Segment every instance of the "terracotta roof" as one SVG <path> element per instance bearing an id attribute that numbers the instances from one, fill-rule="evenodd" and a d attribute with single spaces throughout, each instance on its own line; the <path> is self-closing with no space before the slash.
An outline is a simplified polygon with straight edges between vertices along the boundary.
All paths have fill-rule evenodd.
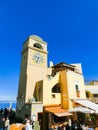
<path id="1" fill-rule="evenodd" d="M 63 62 L 60 62 L 60 63 L 53 66 L 51 67 L 54 68 L 65 68 L 74 69 L 76 67 L 73 65 L 67 64 Z"/>

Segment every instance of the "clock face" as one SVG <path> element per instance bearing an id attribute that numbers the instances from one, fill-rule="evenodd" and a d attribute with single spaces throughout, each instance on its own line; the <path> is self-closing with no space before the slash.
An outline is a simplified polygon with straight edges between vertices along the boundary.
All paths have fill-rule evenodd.
<path id="1" fill-rule="evenodd" d="M 40 52 L 36 52 L 32 57 L 32 58 L 34 61 L 34 62 L 39 64 L 43 62 L 44 58 L 43 60 L 43 57 Z"/>

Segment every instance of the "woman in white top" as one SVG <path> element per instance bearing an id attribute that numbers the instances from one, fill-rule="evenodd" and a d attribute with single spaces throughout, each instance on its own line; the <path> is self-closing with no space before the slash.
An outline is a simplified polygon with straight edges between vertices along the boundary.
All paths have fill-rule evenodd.
<path id="1" fill-rule="evenodd" d="M 32 126 L 30 124 L 30 120 L 28 120 L 26 121 L 25 130 L 32 130 Z"/>
<path id="2" fill-rule="evenodd" d="M 4 126 L 4 130 L 8 130 L 9 128 L 9 118 L 7 117 L 6 116 Z"/>

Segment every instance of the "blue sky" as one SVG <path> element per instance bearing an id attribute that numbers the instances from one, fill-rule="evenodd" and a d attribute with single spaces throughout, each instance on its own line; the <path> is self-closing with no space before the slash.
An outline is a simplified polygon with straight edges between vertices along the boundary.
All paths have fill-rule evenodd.
<path id="1" fill-rule="evenodd" d="M 98 79 L 98 23 L 98 1 L 96 0 L 41 0 L 5 0 L 0 2 L 0 60 L 0 99 L 16 98 L 17 95 L 19 78 L 20 68 L 21 55 L 22 45 L 29 35 L 37 35 L 39 36 L 48 43 L 48 61 L 52 61 L 56 64 L 63 61 L 63 62 L 71 64 L 72 63 L 82 63 L 83 74 L 85 79 Z"/>

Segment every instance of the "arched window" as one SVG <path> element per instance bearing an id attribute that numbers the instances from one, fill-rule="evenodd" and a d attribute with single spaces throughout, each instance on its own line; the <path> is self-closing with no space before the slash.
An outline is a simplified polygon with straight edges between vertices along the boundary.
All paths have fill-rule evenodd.
<path id="1" fill-rule="evenodd" d="M 52 91 L 52 93 L 60 93 L 60 84 L 58 82 L 57 84 L 53 86 Z"/>
<path id="2" fill-rule="evenodd" d="M 43 49 L 42 45 L 38 43 L 35 43 L 34 46 L 35 47 L 39 49 Z"/>

